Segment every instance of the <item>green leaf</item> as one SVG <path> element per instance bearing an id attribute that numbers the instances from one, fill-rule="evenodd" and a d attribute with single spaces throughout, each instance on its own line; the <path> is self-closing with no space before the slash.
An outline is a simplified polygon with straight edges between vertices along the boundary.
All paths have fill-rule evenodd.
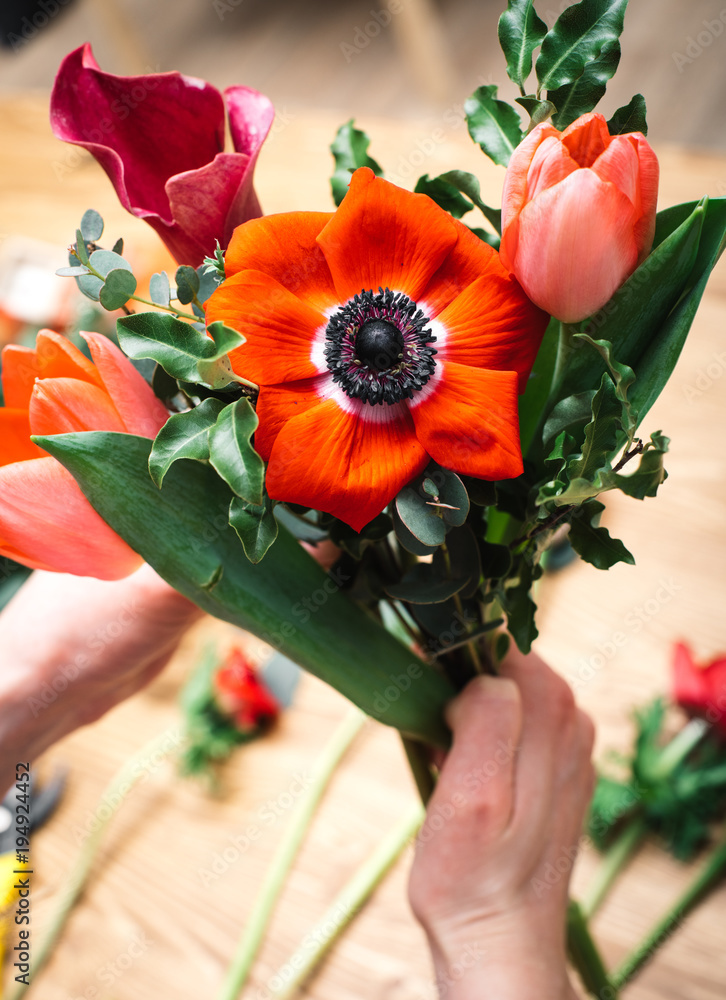
<path id="1" fill-rule="evenodd" d="M 469 172 L 458 170 L 451 170 L 439 176 L 439 180 L 454 187 L 469 199 L 481 212 L 497 233 L 501 233 L 501 210 L 492 208 L 482 201 L 481 197 L 480 184 L 477 178 Z"/>
<path id="2" fill-rule="evenodd" d="M 463 197 L 454 185 L 445 181 L 442 177 L 432 178 L 427 174 L 419 178 L 414 189 L 414 193 L 423 193 L 432 199 L 437 205 L 457 219 L 461 219 L 463 215 L 472 210 L 474 206 L 468 199 Z"/>
<path id="3" fill-rule="evenodd" d="M 581 479 L 589 482 L 595 479 L 598 472 L 609 467 L 610 459 L 617 449 L 622 418 L 622 403 L 618 397 L 614 383 L 609 374 L 603 374 L 600 386 L 592 401 L 592 418 L 585 428 L 585 439 L 581 455 L 568 463 L 568 475 L 571 481 Z"/>
<path id="4" fill-rule="evenodd" d="M 199 276 L 194 268 L 188 265 L 182 265 L 178 267 L 175 275 L 176 291 L 176 298 L 182 304 L 188 304 L 192 302 L 198 292 L 200 284 L 200 280 Z"/>
<path id="5" fill-rule="evenodd" d="M 635 380 L 635 374 L 629 366 L 621 364 L 612 357 L 612 344 L 604 339 L 594 340 L 587 333 L 573 335 L 576 340 L 585 342 L 595 349 L 605 361 L 614 384 L 617 398 L 622 402 L 622 428 L 631 440 L 638 423 L 637 413 L 633 412 L 632 406 L 628 398 L 628 392 Z"/>
<path id="6" fill-rule="evenodd" d="M 636 471 L 627 475 L 614 472 L 604 478 L 606 488 L 617 488 L 633 498 L 642 500 L 646 497 L 655 497 L 658 488 L 667 477 L 663 463 L 663 459 L 668 450 L 669 439 L 657 431 L 652 436 L 641 456 Z"/>
<path id="7" fill-rule="evenodd" d="M 440 545 L 445 540 L 446 528 L 442 517 L 437 514 L 438 508 L 432 507 L 429 502 L 429 495 L 421 488 L 420 477 L 411 484 L 400 491 L 395 500 L 395 509 L 403 524 L 414 537 L 425 546 L 432 547 Z"/>
<path id="8" fill-rule="evenodd" d="M 436 512 L 438 510 L 446 525 L 459 526 L 465 523 L 469 510 L 469 498 L 465 487 L 461 479 L 454 473 L 434 463 L 430 463 L 427 468 L 423 482 L 415 481 L 420 496 L 425 497 L 424 503 Z M 427 481 L 433 486 L 434 493 L 425 487 Z"/>
<path id="9" fill-rule="evenodd" d="M 439 604 L 448 601 L 466 585 L 467 579 L 450 579 L 442 578 L 430 565 L 423 563 L 417 563 L 404 576 L 399 582 L 384 585 L 385 592 L 392 598 L 412 604 Z"/>
<path id="10" fill-rule="evenodd" d="M 470 136 L 494 162 L 506 167 L 514 150 L 523 137 L 519 115 L 511 105 L 496 99 L 497 85 L 485 85 L 478 88 L 464 104 Z"/>
<path id="11" fill-rule="evenodd" d="M 564 11 L 542 41 L 540 54 L 536 63 L 536 71 L 541 89 L 550 92 L 575 81 L 583 74 L 586 64 L 598 58 L 605 46 L 621 36 L 627 0 L 582 0 Z"/>
<path id="12" fill-rule="evenodd" d="M 119 238 L 114 244 L 111 251 L 122 256 L 123 252 L 124 243 L 123 238 Z"/>
<path id="13" fill-rule="evenodd" d="M 481 561 L 476 538 L 471 528 L 466 524 L 451 530 L 447 535 L 445 545 L 438 548 L 435 553 L 431 564 L 434 572 L 438 578 L 464 581 L 464 585 L 461 589 L 464 597 L 473 597 L 480 585 L 482 574 Z"/>
<path id="14" fill-rule="evenodd" d="M 130 271 L 119 267 L 108 272 L 104 283 L 99 292 L 99 301 L 104 308 L 110 311 L 122 308 L 131 296 L 135 293 L 137 285 L 136 279 Z"/>
<path id="15" fill-rule="evenodd" d="M 540 44 L 547 33 L 547 26 L 538 16 L 534 8 L 533 0 L 509 0 L 506 11 L 501 14 L 498 24 L 498 34 L 500 45 L 507 61 L 507 72 L 511 80 L 519 87 L 523 87 L 532 67 L 532 56 L 535 49 Z"/>
<path id="16" fill-rule="evenodd" d="M 151 442 L 145 438 L 106 432 L 89 432 L 42 438 L 42 447 L 67 467 L 99 514 L 167 581 L 210 614 L 250 631 L 341 692 L 368 714 L 423 741 L 446 747 L 449 737 L 441 712 L 454 693 L 451 683 L 399 643 L 340 591 L 348 578 L 342 573 L 327 575 L 285 529 L 258 566 L 251 565 L 228 518 L 233 496 L 224 482 L 205 463 L 181 461 L 171 467 L 160 490 L 152 483 L 147 470 Z M 315 595 L 314 612 L 307 610 Z"/>
<path id="17" fill-rule="evenodd" d="M 236 496 L 231 502 L 229 514 L 229 521 L 241 541 L 245 554 L 251 563 L 256 564 L 260 562 L 277 538 L 278 532 L 278 521 L 274 515 L 272 502 L 267 497 L 262 505 L 257 505 L 248 503 Z"/>
<path id="18" fill-rule="evenodd" d="M 634 132 L 640 132 L 647 137 L 648 128 L 646 118 L 646 104 L 643 95 L 637 93 L 628 104 L 618 109 L 607 123 L 609 133 L 614 136 Z"/>
<path id="19" fill-rule="evenodd" d="M 569 396 L 559 401 L 553 409 L 544 426 L 542 438 L 544 444 L 557 437 L 564 430 L 570 431 L 584 424 L 589 420 L 592 412 L 592 402 L 596 390 L 590 390 L 585 392 Z"/>
<path id="20" fill-rule="evenodd" d="M 371 140 L 365 132 L 354 127 L 354 119 L 350 119 L 347 123 L 340 127 L 330 148 L 335 161 L 335 170 L 331 178 L 331 186 L 333 199 L 336 205 L 340 205 L 347 192 L 352 174 L 357 168 L 365 166 L 370 168 L 377 176 L 381 176 L 383 172 L 379 164 L 367 154 L 368 148 Z"/>
<path id="21" fill-rule="evenodd" d="M 209 336 L 169 314 L 147 312 L 121 318 L 117 323 L 117 332 L 120 346 L 131 359 L 152 358 L 173 378 L 195 383 L 200 382 L 218 389 L 236 379 L 227 357 L 227 353 L 244 342 L 244 337 L 220 322 L 212 323 L 208 329 Z"/>
<path id="22" fill-rule="evenodd" d="M 62 268 L 56 270 L 56 275 L 66 277 L 76 277 L 89 274 L 87 267 L 83 265 L 76 265 Z"/>
<path id="23" fill-rule="evenodd" d="M 222 402 L 213 398 L 205 399 L 199 406 L 188 411 L 172 415 L 158 433 L 154 441 L 149 460 L 149 472 L 154 483 L 160 488 L 167 472 L 174 462 L 183 458 L 201 461 L 209 459 L 209 430 L 214 424 L 224 406 Z"/>
<path id="24" fill-rule="evenodd" d="M 131 266 L 123 257 L 112 251 L 100 249 L 93 252 L 85 263 L 102 275 L 103 279 L 91 274 L 77 278 L 77 282 L 82 292 L 88 297 L 98 301 L 100 292 L 108 275 L 115 270 L 125 270 L 131 273 Z"/>
<path id="25" fill-rule="evenodd" d="M 166 272 L 162 272 L 153 274 L 150 280 L 149 288 L 151 300 L 158 305 L 168 307 L 170 303 L 171 292 L 169 278 Z"/>
<path id="26" fill-rule="evenodd" d="M 549 100 L 541 100 L 535 95 L 527 95 L 515 98 L 515 102 L 521 105 L 530 116 L 530 120 L 526 133 L 527 135 L 538 125 L 550 119 L 557 110 L 556 105 Z"/>
<path id="27" fill-rule="evenodd" d="M 530 449 L 539 451 L 541 440 L 537 433 L 547 414 L 547 404 L 556 363 L 560 325 L 558 320 L 551 319 L 547 327 L 524 392 L 519 399 L 519 423 L 522 452 L 529 457 Z M 568 394 L 558 393 L 558 399 Z"/>
<path id="28" fill-rule="evenodd" d="M 608 81 L 612 78 L 617 69 L 621 54 L 620 43 L 616 38 L 605 43 L 597 56 L 586 63 L 582 72 L 573 82 L 565 84 L 554 90 L 548 90 L 548 99 L 553 102 L 557 110 L 552 119 L 552 123 L 555 128 L 562 131 L 579 117 L 593 110 L 605 93 Z"/>
<path id="29" fill-rule="evenodd" d="M 520 651 L 525 654 L 530 652 L 532 644 L 539 634 L 535 621 L 536 605 L 531 596 L 531 589 L 535 574 L 532 566 L 528 561 L 522 559 L 517 583 L 507 588 L 502 595 L 502 603 L 507 616 L 507 626 Z"/>
<path id="30" fill-rule="evenodd" d="M 96 243 L 101 238 L 104 227 L 104 223 L 100 214 L 96 211 L 92 209 L 88 209 L 84 214 L 81 220 L 80 229 L 83 239 L 87 243 Z"/>
<path id="31" fill-rule="evenodd" d="M 431 545 L 427 545 L 422 542 L 411 532 L 402 519 L 396 503 L 391 508 L 394 532 L 399 543 L 407 552 L 419 556 L 425 556 L 433 554 L 440 542 L 436 542 Z"/>
<path id="32" fill-rule="evenodd" d="M 581 506 L 571 521 L 569 539 L 572 546 L 582 559 L 599 569 L 606 570 L 620 561 L 633 565 L 635 561 L 632 555 L 619 540 L 612 538 L 606 528 L 598 526 L 601 514 L 605 507 L 599 501 L 591 500 Z"/>
<path id="33" fill-rule="evenodd" d="M 87 265 L 89 264 L 89 256 L 86 242 L 80 229 L 76 230 L 76 241 L 72 248 L 75 252 L 75 256 L 82 264 Z"/>
<path id="34" fill-rule="evenodd" d="M 256 413 L 248 399 L 242 397 L 222 410 L 215 424 L 209 431 L 209 452 L 211 464 L 238 497 L 255 507 L 260 507 L 263 503 L 264 463 L 251 444 L 251 439 L 259 423 Z"/>

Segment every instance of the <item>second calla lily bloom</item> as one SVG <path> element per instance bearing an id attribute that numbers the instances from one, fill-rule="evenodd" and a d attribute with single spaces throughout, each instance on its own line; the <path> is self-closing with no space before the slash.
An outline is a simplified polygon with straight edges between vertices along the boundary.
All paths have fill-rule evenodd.
<path id="1" fill-rule="evenodd" d="M 580 321 L 600 309 L 649 253 L 654 235 L 659 169 L 656 156 L 641 132 L 610 136 L 604 117 L 596 112 L 582 116 L 561 133 L 548 123 L 537 126 L 515 151 L 508 166 L 503 190 L 501 260 L 514 273 L 531 299 L 556 318 L 569 323 Z"/>
<path id="2" fill-rule="evenodd" d="M 0 553 L 28 567 L 114 580 L 132 573 L 143 561 L 95 512 L 66 468 L 30 441 L 30 433 L 41 435 L 93 430 L 115 431 L 154 437 L 169 415 L 143 378 L 113 343 L 99 334 L 84 334 L 95 363 L 90 361 L 65 338 L 51 331 L 40 331 L 35 350 L 17 346 L 5 347 L 2 357 L 2 380 L 5 404 L 0 410 Z"/>
<path id="3" fill-rule="evenodd" d="M 179 264 L 199 266 L 205 255 L 214 253 L 216 239 L 225 247 L 236 225 L 262 214 L 252 184 L 256 158 L 272 124 L 274 110 L 267 97 L 244 86 L 229 87 L 223 94 L 206 82 L 174 72 L 124 77 L 101 71 L 88 44 L 70 52 L 59 68 L 51 98 L 51 124 L 56 137 L 87 149 L 107 172 L 125 209 L 152 225 Z M 234 152 L 225 154 L 225 105 L 227 110 Z"/>
<path id="4" fill-rule="evenodd" d="M 248 222 L 235 232 L 226 255 L 227 279 L 207 303 L 207 322 L 222 320 L 245 335 L 246 343 L 231 353 L 233 369 L 260 385 L 255 447 L 268 462 L 267 487 L 271 497 L 330 512 L 359 531 L 432 459 L 451 470 L 492 481 L 519 476 L 523 469 L 518 430 L 518 392 L 524 387 L 548 320 L 501 265 L 498 254 L 424 195 L 408 193 L 363 168 L 354 173 L 348 192 L 336 213 L 289 213 Z"/>

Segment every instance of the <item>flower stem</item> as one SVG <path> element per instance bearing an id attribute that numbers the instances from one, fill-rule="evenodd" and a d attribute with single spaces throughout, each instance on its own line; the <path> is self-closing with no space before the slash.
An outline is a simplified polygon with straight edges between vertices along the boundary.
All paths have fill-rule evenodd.
<path id="1" fill-rule="evenodd" d="M 704 719 L 694 718 L 687 723 L 666 746 L 661 753 L 656 765 L 651 774 L 651 778 L 661 780 L 669 777 L 678 765 L 680 765 L 701 740 L 710 727 Z"/>
<path id="2" fill-rule="evenodd" d="M 401 734 L 402 743 L 423 805 L 426 806 L 435 788 L 436 782 L 430 765 L 426 746 L 420 742 Z"/>
<path id="3" fill-rule="evenodd" d="M 555 390 L 561 382 L 573 349 L 573 343 L 572 339 L 573 335 L 577 331 L 576 327 L 561 321 L 556 359 L 552 379 L 549 398 L 553 398 L 553 394 Z"/>
<path id="4" fill-rule="evenodd" d="M 100 797 L 95 816 L 95 825 L 82 847 L 59 894 L 55 909 L 51 916 L 44 936 L 35 950 L 30 973 L 31 984 L 48 959 L 65 926 L 68 916 L 82 893 L 107 827 L 122 805 L 136 782 L 141 778 L 148 776 L 147 762 L 157 757 L 161 750 L 176 750 L 179 744 L 173 733 L 166 730 L 154 738 L 128 760 L 115 774 Z M 16 1000 L 27 995 L 28 986 L 20 985 L 10 993 L 8 1000 Z"/>
<path id="5" fill-rule="evenodd" d="M 202 322 L 200 318 L 193 314 L 180 311 L 169 306 L 164 306 L 160 304 L 136 295 L 132 295 L 128 298 L 142 304 L 150 306 L 155 309 L 165 311 L 171 313 L 176 317 L 189 320 L 193 322 Z M 102 277 L 100 274 L 95 276 Z"/>
<path id="6" fill-rule="evenodd" d="M 690 910 L 726 876 L 726 838 L 717 848 L 671 909 L 656 924 L 640 943 L 612 975 L 612 982 L 617 989 L 621 989 L 634 977 L 677 927 Z"/>
<path id="7" fill-rule="evenodd" d="M 348 882 L 321 919 L 314 926 L 294 953 L 272 978 L 270 982 L 281 981 L 283 985 L 269 987 L 270 995 L 278 1000 L 289 1000 L 312 972 L 397 860 L 422 823 L 425 814 L 422 805 L 417 802 L 390 832 Z M 316 944 L 311 947 L 310 940 Z"/>
<path id="8" fill-rule="evenodd" d="M 577 902 L 570 900 L 567 913 L 567 948 L 570 959 L 588 992 L 599 1000 L 617 1000 L 617 993 L 608 977 L 603 961 L 589 930 L 588 924 Z"/>
<path id="9" fill-rule="evenodd" d="M 236 1000 L 246 981 L 268 926 L 275 905 L 319 803 L 337 766 L 366 721 L 367 716 L 355 708 L 344 719 L 325 748 L 316 765 L 313 781 L 298 806 L 279 844 L 242 934 L 224 983 L 218 995 L 218 1000 Z"/>
<path id="10" fill-rule="evenodd" d="M 643 816 L 636 816 L 625 827 L 604 855 L 593 880 L 580 902 L 580 907 L 584 918 L 589 919 L 597 912 L 619 874 L 629 861 L 642 843 L 647 833 L 647 824 Z"/>

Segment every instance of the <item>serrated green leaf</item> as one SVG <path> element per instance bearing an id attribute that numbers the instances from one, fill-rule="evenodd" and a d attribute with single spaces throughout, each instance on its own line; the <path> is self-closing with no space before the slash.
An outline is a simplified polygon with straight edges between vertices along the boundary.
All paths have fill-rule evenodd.
<path id="1" fill-rule="evenodd" d="M 237 496 L 254 507 L 261 507 L 263 503 L 264 463 L 251 444 L 251 439 L 259 423 L 256 413 L 248 399 L 242 397 L 222 410 L 215 424 L 209 431 L 209 456 L 212 465 Z"/>
<path id="2" fill-rule="evenodd" d="M 525 654 L 530 652 L 532 644 L 539 634 L 535 620 L 536 610 L 536 605 L 531 596 L 531 589 L 534 577 L 533 567 L 526 560 L 522 559 L 519 571 L 519 579 L 517 583 L 503 591 L 502 603 L 507 616 L 507 628 L 520 651 Z"/>
<path id="3" fill-rule="evenodd" d="M 603 374 L 600 386 L 592 401 L 592 418 L 585 428 L 585 438 L 581 455 L 568 463 L 567 471 L 571 481 L 577 479 L 592 481 L 602 469 L 609 469 L 610 460 L 618 446 L 622 417 L 622 403 L 618 397 L 612 378 L 607 374 Z"/>
<path id="4" fill-rule="evenodd" d="M 274 515 L 271 501 L 267 497 L 262 505 L 256 505 L 248 503 L 236 496 L 230 503 L 229 522 L 241 541 L 245 554 L 251 563 L 256 564 L 261 561 L 277 538 L 278 532 L 278 521 Z"/>
<path id="5" fill-rule="evenodd" d="M 117 323 L 117 332 L 120 345 L 129 358 L 152 358 L 173 378 L 194 383 L 205 383 L 216 389 L 236 379 L 227 359 L 228 352 L 244 342 L 244 337 L 219 321 L 208 326 L 209 336 L 169 314 L 147 312 L 121 318 Z"/>
<path id="6" fill-rule="evenodd" d="M 606 528 L 599 526 L 599 519 L 605 507 L 600 501 L 592 500 L 582 505 L 570 525 L 569 539 L 572 546 L 582 559 L 599 569 L 606 570 L 620 561 L 633 565 L 636 561 L 620 540 L 612 538 Z"/>
<path id="7" fill-rule="evenodd" d="M 151 300 L 156 304 L 161 306 L 168 307 L 170 303 L 170 285 L 169 278 L 166 272 L 162 272 L 153 274 L 150 280 L 149 288 Z"/>
<path id="8" fill-rule="evenodd" d="M 414 193 L 421 193 L 425 194 L 444 210 L 457 219 L 461 219 L 464 215 L 472 210 L 474 206 L 471 201 L 463 197 L 457 188 L 452 184 L 445 181 L 442 177 L 432 178 L 427 174 L 419 178 L 414 189 Z"/>
<path id="9" fill-rule="evenodd" d="M 88 209 L 84 214 L 81 220 L 80 229 L 83 239 L 87 243 L 96 243 L 101 238 L 104 227 L 104 223 L 100 214 L 96 211 L 92 209 Z"/>
<path id="10" fill-rule="evenodd" d="M 667 477 L 663 462 L 669 446 L 669 439 L 663 436 L 659 431 L 651 435 L 651 440 L 641 455 L 637 469 L 632 473 L 626 475 L 613 472 L 604 479 L 607 488 L 617 488 L 633 498 L 642 500 L 656 495 L 659 486 L 664 482 Z"/>
<path id="11" fill-rule="evenodd" d="M 541 43 L 547 32 L 547 26 L 539 17 L 534 8 L 533 0 L 509 0 L 506 11 L 501 14 L 498 24 L 498 34 L 500 45 L 507 61 L 507 72 L 511 80 L 519 87 L 523 87 L 532 67 L 532 56 L 535 49 Z"/>
<path id="12" fill-rule="evenodd" d="M 188 265 L 182 265 L 177 268 L 175 275 L 176 291 L 176 297 L 181 304 L 188 304 L 192 302 L 199 290 L 200 280 L 196 270 L 192 267 Z"/>
<path id="13" fill-rule="evenodd" d="M 340 205 L 347 192 L 352 174 L 358 168 L 364 166 L 369 167 L 377 176 L 381 176 L 383 172 L 379 164 L 367 154 L 368 148 L 371 140 L 365 132 L 354 127 L 354 119 L 350 119 L 347 123 L 340 127 L 330 148 L 335 161 L 335 170 L 331 178 L 331 187 L 333 199 L 336 205 Z"/>
<path id="14" fill-rule="evenodd" d="M 646 103 L 643 95 L 637 93 L 628 104 L 616 110 L 611 119 L 607 121 L 608 130 L 611 136 L 635 132 L 640 132 L 646 137 L 648 130 L 646 115 Z"/>
<path id="15" fill-rule="evenodd" d="M 137 285 L 136 279 L 130 270 L 118 268 L 109 271 L 99 292 L 99 301 L 104 308 L 110 311 L 122 308 L 131 296 L 135 293 Z"/>
<path id="16" fill-rule="evenodd" d="M 617 397 L 621 400 L 623 414 L 622 427 L 630 442 L 638 423 L 638 415 L 634 412 L 628 397 L 628 393 L 635 380 L 635 374 L 629 366 L 620 363 L 612 357 L 612 344 L 604 339 L 594 340 L 587 334 L 574 334 L 574 339 L 585 342 L 596 350 L 605 361 L 614 384 Z"/>
<path id="17" fill-rule="evenodd" d="M 542 90 L 553 91 L 578 79 L 582 74 L 587 63 L 598 58 L 604 46 L 620 37 L 628 0 L 582 0 L 564 11 L 542 41 L 540 53 L 536 63 L 536 73 Z"/>
<path id="18" fill-rule="evenodd" d="M 608 81 L 612 78 L 617 69 L 621 55 L 621 48 L 618 39 L 605 42 L 597 56 L 586 63 L 581 74 L 572 82 L 563 85 L 557 89 L 548 91 L 547 97 L 555 106 L 557 110 L 552 119 L 552 123 L 555 128 L 562 131 L 578 118 L 594 109 L 605 93 Z"/>
<path id="19" fill-rule="evenodd" d="M 198 406 L 188 411 L 172 415 L 156 436 L 149 458 L 149 472 L 154 483 L 160 488 L 167 472 L 174 462 L 183 458 L 201 461 L 209 459 L 209 429 L 216 421 L 224 405 L 221 401 L 211 398 L 205 400 Z"/>
<path id="20" fill-rule="evenodd" d="M 558 436 L 565 430 L 570 431 L 574 428 L 579 427 L 589 420 L 592 412 L 592 403 L 596 390 L 590 390 L 585 392 L 568 396 L 558 402 L 550 414 L 545 424 L 542 435 L 542 440 L 545 445 Z"/>
<path id="21" fill-rule="evenodd" d="M 516 146 L 520 143 L 523 137 L 519 115 L 511 105 L 496 99 L 497 85 L 485 85 L 478 88 L 464 105 L 469 133 L 471 137 L 494 162 L 506 167 Z"/>

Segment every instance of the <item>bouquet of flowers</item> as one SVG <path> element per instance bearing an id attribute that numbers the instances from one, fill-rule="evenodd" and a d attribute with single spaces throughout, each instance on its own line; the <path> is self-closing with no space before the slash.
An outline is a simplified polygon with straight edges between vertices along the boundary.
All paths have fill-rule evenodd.
<path id="1" fill-rule="evenodd" d="M 664 481 L 668 438 L 646 418 L 676 364 L 708 278 L 726 242 L 726 199 L 704 200 L 657 211 L 659 163 L 647 140 L 645 100 L 639 94 L 607 119 L 595 109 L 618 65 L 626 0 L 581 0 L 547 27 L 528 0 L 509 0 L 498 27 L 509 76 L 521 91 L 515 107 L 498 99 L 496 86 L 481 85 L 465 104 L 469 134 L 491 160 L 506 168 L 500 209 L 484 203 L 476 176 L 453 168 L 439 177 L 422 176 L 411 193 L 390 183 L 368 151 L 369 138 L 349 121 L 332 141 L 334 211 L 262 215 L 252 185 L 255 160 L 274 116 L 267 98 L 243 86 L 220 93 L 209 84 L 173 72 L 126 79 L 100 70 L 87 45 L 63 60 L 53 91 L 50 114 L 56 136 L 89 150 L 107 172 L 124 207 L 152 225 L 180 265 L 173 276 L 156 273 L 143 297 L 117 234 L 106 244 L 99 212 L 87 210 L 73 239 L 66 275 L 117 319 L 117 342 L 85 333 L 90 358 L 51 330 L 40 333 L 35 349 L 10 346 L 3 353 L 4 408 L 0 409 L 0 553 L 28 566 L 114 579 L 129 573 L 143 560 L 208 613 L 249 630 L 346 695 L 367 714 L 401 731 L 424 797 L 435 779 L 424 745 L 447 746 L 442 707 L 474 674 L 494 670 L 512 640 L 526 652 L 538 634 L 533 590 L 549 548 L 565 534 L 578 556 L 600 570 L 634 558 L 599 522 L 609 490 L 646 502 Z M 327 572 L 314 557 L 330 542 L 336 554 Z M 235 151 L 223 151 L 226 114 Z M 136 89 L 145 91 L 143 102 L 124 101 Z M 476 210 L 478 226 L 462 221 Z"/>

